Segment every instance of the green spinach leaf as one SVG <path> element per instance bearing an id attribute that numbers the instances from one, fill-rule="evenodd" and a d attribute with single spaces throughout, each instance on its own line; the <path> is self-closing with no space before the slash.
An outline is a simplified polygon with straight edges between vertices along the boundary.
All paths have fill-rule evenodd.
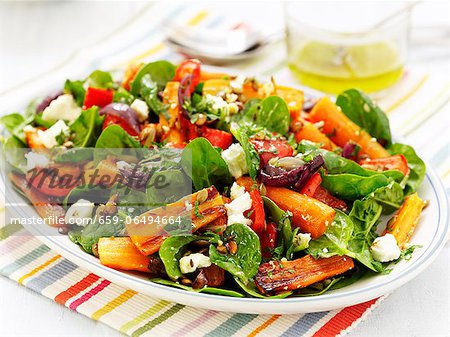
<path id="1" fill-rule="evenodd" d="M 90 74 L 86 80 L 87 83 L 89 87 L 91 87 L 107 89 L 113 88 L 114 84 L 114 82 L 111 74 L 108 72 L 103 71 L 99 70 L 95 70 Z"/>
<path id="2" fill-rule="evenodd" d="M 190 243 L 198 240 L 198 236 L 189 235 L 184 236 L 172 236 L 165 239 L 162 244 L 159 251 L 159 255 L 164 265 L 167 274 L 172 280 L 176 280 L 182 276 L 182 274 L 179 265 L 179 261 L 182 256 L 186 246 Z"/>
<path id="3" fill-rule="evenodd" d="M 354 200 L 362 198 L 382 187 L 389 185 L 390 181 L 384 174 L 377 174 L 369 176 L 361 176 L 353 174 L 337 174 L 331 175 L 322 173 L 322 186 L 332 193 L 334 195 L 340 198 L 348 200 Z"/>
<path id="4" fill-rule="evenodd" d="M 372 199 L 382 206 L 382 214 L 390 214 L 400 208 L 403 202 L 404 198 L 404 193 L 402 188 L 399 184 L 395 182 L 391 182 L 390 184 L 384 187 L 380 188 L 376 190 L 371 194 L 366 197 Z"/>
<path id="5" fill-rule="evenodd" d="M 356 124 L 367 131 L 372 136 L 376 138 L 380 142 L 385 145 L 390 145 L 392 140 L 389 121 L 386 115 L 367 95 L 356 89 L 350 89 L 340 94 L 337 98 L 336 103 L 342 110 L 344 114 Z"/>
<path id="6" fill-rule="evenodd" d="M 192 192 L 191 182 L 185 174 L 181 170 L 173 169 L 165 170 L 152 174 L 147 184 L 146 193 L 146 199 L 149 206 L 162 206 L 176 201 Z"/>
<path id="7" fill-rule="evenodd" d="M 135 96 L 139 95 L 141 90 L 141 80 L 144 75 L 149 74 L 151 78 L 151 80 L 157 83 L 159 90 L 163 89 L 167 82 L 171 81 L 175 75 L 175 71 L 176 67 L 171 63 L 167 61 L 155 61 L 142 66 L 134 79 L 131 84 L 131 93 Z"/>
<path id="8" fill-rule="evenodd" d="M 170 286 L 182 289 L 187 291 L 201 293 L 206 293 L 225 296 L 236 297 L 240 297 L 240 298 L 244 297 L 244 295 L 238 292 L 232 290 L 220 288 L 211 287 L 207 286 L 199 289 L 193 289 L 193 288 L 170 280 L 159 278 L 152 278 L 151 281 L 156 283 L 159 284 Z"/>
<path id="9" fill-rule="evenodd" d="M 223 186 L 230 185 L 232 181 L 232 178 L 227 165 L 217 150 L 213 147 L 209 141 L 204 138 L 200 137 L 191 141 L 184 149 L 181 156 L 181 165 L 184 171 L 192 180 L 195 190 L 200 190 L 215 185 Z"/>
<path id="10" fill-rule="evenodd" d="M 165 104 L 159 99 L 158 92 L 158 86 L 157 82 L 153 81 L 149 74 L 145 74 L 141 79 L 140 95 L 146 102 L 152 112 L 157 115 L 162 114 L 168 119 L 170 118 L 167 114 L 168 108 L 167 104 Z"/>
<path id="11" fill-rule="evenodd" d="M 400 154 L 404 155 L 407 161 L 410 171 L 409 176 L 406 183 L 405 194 L 407 195 L 412 193 L 416 191 L 421 184 L 425 176 L 426 172 L 426 166 L 422 159 L 417 155 L 415 151 L 411 146 L 399 143 L 395 143 L 390 146 L 388 150 L 391 154 Z"/>
<path id="12" fill-rule="evenodd" d="M 84 88 L 84 81 L 76 81 L 66 80 L 64 87 L 64 92 L 67 93 L 72 94 L 78 106 L 83 106 L 85 98 L 86 91 Z"/>
<path id="13" fill-rule="evenodd" d="M 84 147 L 93 147 L 102 131 L 102 126 L 104 117 L 99 115 L 97 106 L 86 110 L 83 110 L 79 117 L 70 125 L 70 131 L 74 136 L 72 140 L 75 147 L 79 148 Z"/>
<path id="14" fill-rule="evenodd" d="M 218 252 L 215 245 L 210 245 L 209 255 L 212 263 L 227 271 L 246 285 L 249 281 L 257 272 L 261 261 L 261 249 L 259 239 L 256 233 L 247 226 L 239 223 L 235 223 L 227 227 L 223 234 L 224 238 L 233 236 L 238 248 L 236 254 L 222 254 Z"/>
<path id="15" fill-rule="evenodd" d="M 120 221 L 111 221 L 111 223 L 100 224 L 97 220 L 90 223 L 85 227 L 79 227 L 74 229 L 69 232 L 69 239 L 73 242 L 78 244 L 82 247 L 84 251 L 90 254 L 93 254 L 92 250 L 92 246 L 97 243 L 100 238 L 105 237 L 112 237 L 123 236 L 125 233 L 125 227 L 123 219 Z"/>

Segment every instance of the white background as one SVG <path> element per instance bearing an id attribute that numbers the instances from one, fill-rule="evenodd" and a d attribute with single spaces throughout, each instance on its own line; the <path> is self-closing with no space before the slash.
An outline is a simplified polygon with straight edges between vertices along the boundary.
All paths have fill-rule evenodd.
<path id="1" fill-rule="evenodd" d="M 144 4 L 136 2 L 93 2 L 16 2 L 0 3 L 0 93 L 17 84 L 46 71 L 64 60 L 79 48 L 90 45 L 122 23 L 132 15 L 137 13 Z M 353 331 L 349 336 L 449 336 L 450 278 L 450 248 L 448 244 L 440 256 L 427 270 L 414 280 L 392 294 Z M 69 310 L 7 279 L 0 277 L 0 336 L 121 336 L 115 330 Z M 443 30 L 450 22 L 450 6 L 444 2 L 420 4 L 415 10 L 413 24 L 417 31 L 415 37 L 426 36 L 420 39 L 426 44 L 415 43 L 412 47 L 409 61 L 412 65 L 434 71 L 449 69 L 450 44 L 432 44 L 436 28 L 440 28 L 441 35 L 448 38 L 450 26 L 446 27 L 447 33 Z M 267 4 L 263 6 L 255 4 L 253 18 L 258 17 L 255 13 L 262 8 L 269 10 Z M 280 14 L 279 5 L 271 3 L 275 9 L 272 13 Z M 230 9 L 237 10 L 238 3 L 229 3 Z M 433 29 L 422 30 L 425 26 Z"/>

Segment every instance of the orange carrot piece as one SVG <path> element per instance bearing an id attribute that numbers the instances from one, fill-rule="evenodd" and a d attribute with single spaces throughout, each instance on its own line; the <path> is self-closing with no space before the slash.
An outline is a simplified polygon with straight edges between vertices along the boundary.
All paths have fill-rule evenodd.
<path id="1" fill-rule="evenodd" d="M 314 124 L 302 119 L 299 119 L 296 121 L 302 125 L 301 129 L 295 132 L 295 138 L 298 143 L 302 140 L 308 140 L 317 143 L 321 143 L 322 145 L 321 147 L 327 150 L 332 151 L 337 147 L 328 137 L 317 128 Z"/>
<path id="2" fill-rule="evenodd" d="M 262 293 L 266 294 L 281 293 L 295 290 L 306 287 L 315 283 L 343 273 L 354 268 L 354 262 L 349 256 L 335 256 L 328 258 L 322 258 L 315 260 L 311 255 L 307 255 L 302 258 L 290 261 L 272 261 L 260 265 L 258 272 L 255 277 L 255 284 Z"/>
<path id="3" fill-rule="evenodd" d="M 299 227 L 301 232 L 308 233 L 315 239 L 321 236 L 325 231 L 328 225 L 333 221 L 335 214 L 335 210 L 323 203 L 315 199 L 283 187 L 266 186 L 266 196 L 270 199 L 282 209 L 293 213 L 292 224 L 295 227 Z"/>
<path id="4" fill-rule="evenodd" d="M 348 142 L 352 141 L 356 143 L 361 147 L 360 154 L 368 155 L 371 158 L 381 158 L 389 156 L 389 153 L 375 140 L 369 134 L 354 123 L 327 97 L 324 97 L 319 100 L 310 113 L 310 119 L 313 123 L 324 121 L 323 132 L 328 135 L 333 142 L 342 147 Z"/>
<path id="5" fill-rule="evenodd" d="M 108 238 L 100 238 L 98 242 L 98 250 L 100 262 L 104 265 L 114 269 L 138 271 L 145 272 L 149 272 L 148 266 L 150 259 L 138 250 L 129 237 L 112 237 Z"/>
<path id="6" fill-rule="evenodd" d="M 313 197 L 315 192 L 320 185 L 322 181 L 321 175 L 319 173 L 315 173 L 305 184 L 304 186 L 299 192 L 306 195 L 310 197 Z"/>
<path id="7" fill-rule="evenodd" d="M 202 82 L 213 79 L 226 79 L 230 77 L 230 75 L 223 73 L 207 72 L 202 70 L 201 72 L 200 81 Z"/>
<path id="8" fill-rule="evenodd" d="M 284 86 L 280 86 L 276 86 L 275 94 L 285 100 L 289 110 L 292 119 L 296 119 L 299 117 L 303 107 L 304 95 L 303 91 L 296 89 Z"/>
<path id="9" fill-rule="evenodd" d="M 404 202 L 396 214 L 390 221 L 386 229 L 385 233 L 390 233 L 396 238 L 398 246 L 402 249 L 405 247 L 406 243 L 408 243 L 414 232 L 420 218 L 421 212 L 425 205 L 425 202 L 415 193 L 410 195 L 405 198 Z"/>
<path id="10" fill-rule="evenodd" d="M 209 94 L 215 96 L 219 94 L 220 93 L 231 93 L 231 91 L 230 80 L 221 78 L 222 79 L 209 79 L 205 81 L 203 87 L 202 91 L 203 95 Z"/>
<path id="11" fill-rule="evenodd" d="M 246 191 L 250 192 L 252 190 L 257 187 L 257 184 L 248 176 L 242 176 L 244 177 L 237 178 L 236 183 L 240 186 L 244 187 Z"/>

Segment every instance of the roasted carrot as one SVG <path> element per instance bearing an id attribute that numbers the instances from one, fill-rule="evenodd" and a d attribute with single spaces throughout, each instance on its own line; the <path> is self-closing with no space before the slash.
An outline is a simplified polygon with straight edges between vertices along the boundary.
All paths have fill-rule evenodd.
<path id="1" fill-rule="evenodd" d="M 148 257 L 144 255 L 138 250 L 129 237 L 112 237 L 108 238 L 100 238 L 98 242 L 98 250 L 100 262 L 104 265 L 114 269 L 138 271 L 145 272 L 149 272 L 148 266 L 150 261 Z"/>
<path id="2" fill-rule="evenodd" d="M 310 233 L 314 239 L 320 237 L 325 231 L 328 225 L 333 221 L 335 214 L 335 210 L 323 203 L 315 199 L 283 187 L 266 186 L 266 196 L 285 211 L 289 211 L 293 213 L 292 224 L 295 227 L 299 227 L 301 232 Z"/>
<path id="3" fill-rule="evenodd" d="M 288 107 L 290 113 L 291 119 L 296 119 L 299 117 L 303 107 L 304 95 L 303 91 L 285 86 L 281 86 L 277 85 L 275 90 L 275 94 L 285 100 Z"/>
<path id="4" fill-rule="evenodd" d="M 25 140 L 28 146 L 29 147 L 35 149 L 45 149 L 45 147 L 39 137 L 37 128 L 33 128 L 33 129 L 24 131 L 25 136 Z"/>
<path id="5" fill-rule="evenodd" d="M 130 90 L 130 83 L 135 77 L 140 69 L 142 65 L 142 63 L 135 62 L 131 62 L 127 67 L 125 71 L 124 78 L 121 85 L 127 90 Z"/>
<path id="6" fill-rule="evenodd" d="M 368 159 L 360 161 L 359 164 L 363 167 L 367 169 L 378 171 L 393 170 L 397 170 L 401 172 L 406 176 L 410 170 L 406 158 L 401 154 L 399 155 L 394 155 L 384 158 Z"/>
<path id="7" fill-rule="evenodd" d="M 164 229 L 167 224 L 172 223 L 176 221 L 180 222 L 187 219 L 191 220 L 192 226 L 187 229 L 194 232 L 222 217 L 226 214 L 226 211 L 222 197 L 215 187 L 210 187 L 183 198 L 171 204 L 151 210 L 139 216 L 139 218 L 126 223 L 127 232 L 133 242 L 141 253 L 145 255 L 149 255 L 158 251 L 162 243 L 168 234 Z"/>
<path id="8" fill-rule="evenodd" d="M 203 95 L 209 94 L 215 96 L 219 94 L 220 93 L 231 93 L 230 80 L 221 78 L 219 79 L 210 79 L 205 81 L 203 86 L 203 90 L 202 91 Z"/>
<path id="9" fill-rule="evenodd" d="M 367 155 L 371 158 L 379 158 L 388 157 L 389 153 L 369 134 L 354 123 L 327 97 L 324 97 L 319 100 L 310 113 L 310 120 L 315 123 L 322 121 L 324 121 L 323 132 L 328 135 L 333 142 L 342 147 L 348 142 L 352 141 L 358 144 L 361 148 L 360 153 Z"/>
<path id="10" fill-rule="evenodd" d="M 405 198 L 404 202 L 394 217 L 390 220 L 386 229 L 385 233 L 390 233 L 396 238 L 398 246 L 402 249 L 404 248 L 406 243 L 408 243 L 418 223 L 421 213 L 421 212 L 425 205 L 425 202 L 415 193 L 410 195 Z"/>
<path id="11" fill-rule="evenodd" d="M 256 183 L 248 176 L 242 176 L 244 177 L 237 178 L 236 183 L 240 186 L 244 187 L 246 191 L 250 192 L 253 189 L 258 187 Z"/>
<path id="12" fill-rule="evenodd" d="M 39 216 L 42 217 L 47 224 L 53 227 L 65 227 L 65 222 L 64 218 L 65 214 L 65 209 L 61 205 L 56 202 L 54 202 L 46 195 L 38 191 L 34 188 L 29 186 L 28 182 L 24 176 L 14 172 L 9 175 L 9 176 L 14 185 L 26 196 L 34 207 Z"/>
<path id="13" fill-rule="evenodd" d="M 181 83 L 174 81 L 170 81 L 172 82 L 168 82 L 163 92 L 163 102 L 169 105 L 168 114 L 170 117 L 168 121 L 163 114 L 160 114 L 160 124 L 163 126 L 167 126 L 171 127 L 174 126 L 179 116 L 178 97 L 178 90 Z"/>
<path id="14" fill-rule="evenodd" d="M 291 122 L 295 129 L 300 126 L 300 129 L 296 130 L 294 135 L 297 142 L 299 142 L 302 140 L 308 140 L 313 142 L 322 144 L 321 147 L 327 150 L 332 151 L 338 147 L 334 143 L 323 133 L 314 125 L 314 124 L 300 118 L 295 121 Z"/>
<path id="15" fill-rule="evenodd" d="M 354 268 L 354 262 L 349 256 L 335 256 L 328 258 L 322 258 L 315 260 L 311 255 L 307 255 L 302 258 L 290 261 L 272 261 L 260 265 L 258 272 L 255 277 L 255 284 L 262 293 L 267 294 L 281 293 L 289 291 L 295 290 L 309 286 L 317 282 L 323 281 L 329 278 L 346 272 Z"/>

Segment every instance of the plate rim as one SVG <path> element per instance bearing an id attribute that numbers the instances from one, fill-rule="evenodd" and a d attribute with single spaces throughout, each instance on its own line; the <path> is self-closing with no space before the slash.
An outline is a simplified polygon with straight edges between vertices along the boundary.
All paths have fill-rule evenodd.
<path id="1" fill-rule="evenodd" d="M 203 293 L 195 293 L 172 287 L 155 283 L 148 279 L 142 279 L 91 261 L 79 247 L 71 246 L 67 247 L 62 245 L 60 241 L 48 235 L 33 235 L 49 247 L 81 268 L 94 273 L 119 285 L 136 290 L 149 296 L 168 300 L 192 306 L 192 301 L 204 299 L 206 303 L 198 303 L 197 308 L 202 308 L 232 312 L 251 313 L 294 313 L 330 310 L 371 300 L 388 293 L 410 281 L 417 276 L 434 261 L 442 250 L 450 234 L 449 207 L 448 197 L 442 182 L 432 167 L 426 162 L 427 171 L 425 179 L 429 181 L 430 186 L 436 196 L 438 215 L 437 227 L 429 246 L 414 264 L 397 275 L 393 279 L 363 288 L 337 294 L 330 293 L 319 296 L 307 297 L 296 297 L 281 299 L 263 299 L 247 297 L 241 298 Z M 237 308 L 231 309 L 227 306 L 234 304 L 261 306 L 255 310 L 249 310 L 245 308 Z M 43 233 L 37 226 L 31 226 L 34 232 Z M 263 309 L 268 306 L 273 306 L 274 311 Z M 286 305 L 290 307 L 283 309 L 279 305 Z M 292 307 L 301 304 L 301 308 Z M 328 301 L 327 305 L 322 304 Z M 216 303 L 221 302 L 225 304 Z"/>

